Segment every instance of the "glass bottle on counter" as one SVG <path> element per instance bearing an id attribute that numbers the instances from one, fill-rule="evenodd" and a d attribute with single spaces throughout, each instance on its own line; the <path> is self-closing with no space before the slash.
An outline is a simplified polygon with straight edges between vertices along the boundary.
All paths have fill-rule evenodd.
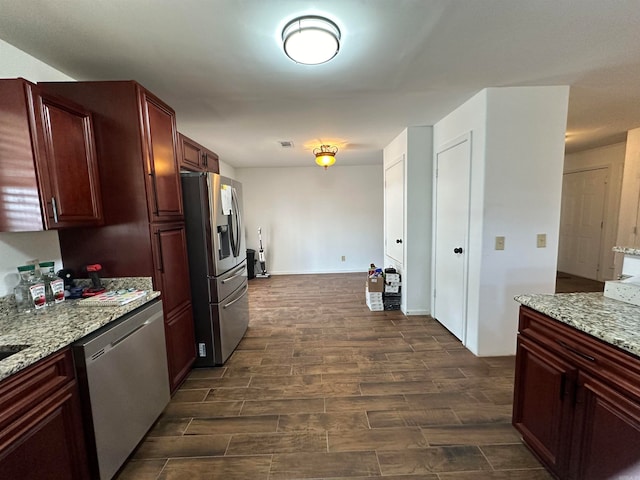
<path id="1" fill-rule="evenodd" d="M 35 265 L 26 265 L 17 267 L 20 277 L 20 281 L 14 289 L 16 304 L 18 311 L 22 313 L 28 313 L 35 310 L 35 302 L 32 293 L 31 287 L 36 285 L 38 283 L 35 271 Z"/>
<path id="2" fill-rule="evenodd" d="M 51 306 L 64 300 L 64 281 L 55 274 L 55 261 L 48 261 L 39 263 L 42 279 L 45 286 L 45 297 L 47 306 Z"/>

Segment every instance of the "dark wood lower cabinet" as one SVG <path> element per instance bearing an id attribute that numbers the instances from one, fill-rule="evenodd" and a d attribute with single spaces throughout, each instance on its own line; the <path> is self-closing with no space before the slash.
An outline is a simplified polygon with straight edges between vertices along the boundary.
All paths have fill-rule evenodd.
<path id="1" fill-rule="evenodd" d="M 169 371 L 170 384 L 173 391 L 181 384 L 191 369 L 196 357 L 196 353 L 193 317 L 191 304 L 189 302 L 184 309 L 173 315 L 165 320 L 165 327 L 168 356 L 170 360 L 168 365 Z"/>
<path id="2" fill-rule="evenodd" d="M 576 419 L 582 427 L 582 431 L 578 432 L 574 438 L 578 453 L 575 457 L 573 470 L 576 474 L 574 478 L 588 480 L 622 478 L 640 478 L 640 405 L 603 383 L 588 375 L 580 375 L 576 408 Z"/>
<path id="3" fill-rule="evenodd" d="M 523 306 L 520 310 L 520 318 L 514 396 L 513 423 L 527 444 L 554 476 L 560 479 L 592 480 L 640 478 L 640 359 L 540 313 Z"/>
<path id="4" fill-rule="evenodd" d="M 71 352 L 67 349 L 32 366 L 0 383 L 0 479 L 36 479 L 49 480 L 89 478 L 78 389 L 73 368 Z"/>
<path id="5" fill-rule="evenodd" d="M 186 242 L 185 225 L 181 221 L 172 223 L 151 224 L 151 232 L 154 238 L 153 251 L 155 267 L 154 276 L 155 284 L 162 293 L 165 321 L 165 331 L 170 384 L 171 391 L 174 392 L 184 379 L 190 370 L 196 358 L 194 327 L 191 304 L 191 294 Z"/>
<path id="6" fill-rule="evenodd" d="M 520 338 L 518 343 L 517 368 L 518 373 L 514 393 L 515 399 L 513 417 L 514 426 L 521 432 L 525 441 L 534 449 L 544 462 L 559 474 L 567 472 L 568 465 L 565 439 L 569 436 L 571 431 L 570 412 L 572 407 L 571 386 L 575 381 L 576 369 L 566 362 L 537 344 L 525 338 Z"/>

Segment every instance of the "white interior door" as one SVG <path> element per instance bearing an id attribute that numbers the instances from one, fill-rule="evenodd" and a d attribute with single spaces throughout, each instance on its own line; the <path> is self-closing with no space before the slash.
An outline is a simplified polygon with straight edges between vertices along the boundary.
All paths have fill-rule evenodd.
<path id="1" fill-rule="evenodd" d="M 470 133 L 445 146 L 436 155 L 436 181 L 435 196 L 436 210 L 435 214 L 434 263 L 434 317 L 464 343 L 466 324 L 466 307 L 467 241 L 469 224 L 470 152 Z"/>
<path id="2" fill-rule="evenodd" d="M 404 155 L 399 160 L 385 169 L 385 254 L 403 265 L 404 255 L 403 237 L 404 235 Z"/>
<path id="3" fill-rule="evenodd" d="M 600 168 L 563 174 L 562 204 L 561 212 L 558 265 L 558 270 L 564 272 L 591 279 L 598 279 L 601 253 L 602 235 L 604 222 L 605 202 L 607 191 L 608 168 Z"/>

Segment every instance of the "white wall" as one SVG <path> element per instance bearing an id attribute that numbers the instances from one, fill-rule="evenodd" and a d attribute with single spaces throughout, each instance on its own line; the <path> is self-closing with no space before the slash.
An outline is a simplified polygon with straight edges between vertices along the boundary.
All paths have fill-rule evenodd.
<path id="1" fill-rule="evenodd" d="M 235 168 L 223 161 L 219 161 L 219 165 L 220 175 L 226 177 L 234 179 L 236 178 L 236 173 Z"/>
<path id="2" fill-rule="evenodd" d="M 383 155 L 384 168 L 393 165 L 400 158 L 404 156 L 404 202 L 403 265 L 385 254 L 385 266 L 394 266 L 402 275 L 402 300 L 401 309 L 407 315 L 426 315 L 431 313 L 431 258 L 432 224 L 433 130 L 432 126 L 412 126 L 404 130 L 384 148 Z"/>
<path id="3" fill-rule="evenodd" d="M 235 178 L 242 183 L 247 247 L 258 250 L 258 227 L 262 228 L 268 271 L 273 274 L 329 273 L 342 272 L 365 272 L 370 263 L 382 264 L 383 206 L 382 165 L 358 166 L 342 166 L 336 165 L 325 170 L 316 166 L 292 168 L 235 168 Z"/>
<path id="4" fill-rule="evenodd" d="M 0 233 L 0 297 L 11 293 L 18 280 L 16 267 L 31 259 L 52 260 L 56 262 L 56 270 L 62 267 L 58 236 L 56 231 L 48 231 L 44 232 L 22 233 Z M 0 78 L 13 78 L 22 77 L 33 82 L 46 81 L 68 81 L 73 79 L 5 42 L 0 39 Z"/>
<path id="5" fill-rule="evenodd" d="M 481 92 L 434 126 L 434 145 L 436 153 L 439 147 L 463 134 L 472 132 L 471 199 L 467 323 L 467 348 L 477 355 L 507 355 L 515 352 L 519 304 L 512 299 L 519 293 L 553 293 L 555 284 L 564 147 L 564 137 L 568 104 L 568 87 L 531 87 L 491 88 Z M 537 233 L 547 233 L 547 248 L 536 248 Z M 505 236 L 505 250 L 494 250 L 496 236 Z"/>
<path id="6" fill-rule="evenodd" d="M 614 253 L 612 249 L 616 244 L 618 228 L 618 217 L 620 209 L 620 200 L 625 157 L 626 142 L 615 144 L 566 155 L 564 162 L 564 174 L 597 168 L 607 168 L 609 173 L 607 193 L 604 210 L 604 226 L 603 239 L 600 251 L 600 263 L 599 280 L 610 280 L 615 278 L 614 267 Z"/>

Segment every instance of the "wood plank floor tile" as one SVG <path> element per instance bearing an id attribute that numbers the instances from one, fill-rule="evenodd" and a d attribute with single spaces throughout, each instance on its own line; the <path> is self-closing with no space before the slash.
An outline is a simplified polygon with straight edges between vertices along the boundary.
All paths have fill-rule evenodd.
<path id="1" fill-rule="evenodd" d="M 267 480 L 269 476 L 269 470 L 271 466 L 271 455 L 265 456 L 231 457 L 221 457 L 186 459 L 169 459 L 158 480 L 249 480 Z"/>
<path id="2" fill-rule="evenodd" d="M 324 413 L 304 414 L 280 415 L 278 423 L 278 431 L 283 432 L 306 431 L 325 431 L 370 429 L 367 415 L 363 412 L 339 412 L 337 413 Z"/>
<path id="3" fill-rule="evenodd" d="M 327 437 L 325 432 L 294 432 L 292 433 L 271 433 L 233 434 L 226 452 L 227 455 L 247 455 L 281 453 L 320 452 L 327 452 Z"/>
<path id="4" fill-rule="evenodd" d="M 355 430 L 349 431 L 341 430 L 328 432 L 328 440 L 329 452 L 348 451 L 361 451 L 374 450 L 378 451 L 393 450 L 401 450 L 415 448 L 424 448 L 428 446 L 427 442 L 418 427 L 399 427 L 395 428 L 381 428 L 366 430 Z"/>
<path id="5" fill-rule="evenodd" d="M 185 435 L 201 435 L 224 434 L 249 433 L 257 433 L 276 432 L 279 418 L 277 415 L 263 415 L 259 416 L 220 417 L 216 418 L 198 418 L 191 420 L 184 432 Z"/>
<path id="6" fill-rule="evenodd" d="M 394 382 L 361 383 L 360 388 L 363 395 L 379 395 L 405 393 L 421 393 L 438 392 L 439 388 L 431 381 L 398 381 Z"/>
<path id="7" fill-rule="evenodd" d="M 520 438 L 520 434 L 515 430 L 511 424 L 494 424 L 470 425 L 455 425 L 431 427 L 423 427 L 423 432 L 430 446 L 451 445 L 482 445 L 498 443 L 510 443 L 519 442 Z"/>
<path id="8" fill-rule="evenodd" d="M 182 389 L 176 392 L 173 396 L 171 400 L 172 403 L 197 402 L 203 402 L 209 393 L 209 388 L 202 388 L 198 389 Z M 212 381 L 211 379 L 206 381 Z"/>
<path id="9" fill-rule="evenodd" d="M 545 470 L 541 468 L 536 469 L 516 470 L 494 471 L 464 472 L 450 473 L 442 473 L 438 475 L 440 480 L 552 480 L 553 477 Z"/>
<path id="10" fill-rule="evenodd" d="M 383 476 L 388 475 L 434 473 L 452 471 L 468 471 L 491 470 L 491 466 L 477 446 L 453 446 L 451 447 L 437 447 L 418 449 L 410 449 L 401 451 L 379 452 L 378 458 Z"/>
<path id="11" fill-rule="evenodd" d="M 539 467 L 539 463 L 527 447 L 520 442 L 508 445 L 481 445 L 480 448 L 489 462 L 495 470 L 504 470 L 520 468 L 535 468 Z"/>
<path id="12" fill-rule="evenodd" d="M 137 460 L 133 459 L 126 463 L 124 467 L 117 476 L 117 480 L 156 480 L 160 474 L 167 462 L 165 459 L 143 460 Z"/>
<path id="13" fill-rule="evenodd" d="M 232 401 L 228 402 L 210 402 L 188 403 L 170 403 L 165 409 L 161 417 L 178 417 L 182 418 L 193 417 L 206 417 L 229 416 L 239 415 L 243 402 L 241 401 Z"/>
<path id="14" fill-rule="evenodd" d="M 411 410 L 391 411 L 374 411 L 366 412 L 371 428 L 381 428 L 405 426 L 424 426 L 447 425 L 460 424 L 458 417 L 450 408 L 436 408 L 434 409 Z"/>
<path id="15" fill-rule="evenodd" d="M 147 435 L 151 437 L 164 436 L 178 436 L 183 435 L 192 420 L 191 418 L 180 418 L 162 417 L 156 422 Z"/>
<path id="16" fill-rule="evenodd" d="M 452 407 L 453 410 L 463 424 L 476 424 L 499 423 L 510 423 L 512 418 L 512 405 L 498 405 L 488 404 L 486 405 L 478 405 L 458 407 L 456 406 Z"/>
<path id="17" fill-rule="evenodd" d="M 341 452 L 317 454 L 309 453 L 275 454 L 273 456 L 269 480 L 286 480 L 311 478 L 315 479 L 340 477 L 379 476 L 380 470 L 375 452 Z"/>
<path id="18" fill-rule="evenodd" d="M 194 389 L 230 388 L 249 387 L 250 377 L 222 377 L 224 378 L 204 379 L 189 379 L 184 382 L 178 393 Z M 175 400 L 175 393 L 174 398 Z"/>
<path id="19" fill-rule="evenodd" d="M 140 459 L 188 457 L 217 456 L 224 455 L 232 435 L 200 435 L 198 436 L 149 437 L 148 437 L 141 443 L 135 452 L 133 458 Z"/>
<path id="20" fill-rule="evenodd" d="M 387 410 L 406 409 L 408 405 L 404 395 L 386 395 L 339 397 L 334 397 L 326 398 L 326 412 L 348 411 Z"/>
<path id="21" fill-rule="evenodd" d="M 243 415 L 259 415 L 278 414 L 301 413 L 319 413 L 324 412 L 324 399 L 320 398 L 300 399 L 290 399 L 259 401 L 245 401 L 240 414 Z"/>

